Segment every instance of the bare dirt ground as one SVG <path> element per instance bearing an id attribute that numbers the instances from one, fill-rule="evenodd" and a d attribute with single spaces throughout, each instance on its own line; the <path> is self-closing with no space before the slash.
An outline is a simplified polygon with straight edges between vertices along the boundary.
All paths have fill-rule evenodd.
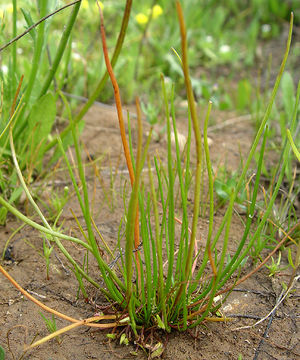
<path id="1" fill-rule="evenodd" d="M 274 278 L 269 278 L 267 268 L 263 269 L 233 291 L 222 310 L 227 317 L 232 317 L 233 321 L 222 323 L 205 322 L 195 330 L 183 334 L 175 331 L 170 334 L 157 333 L 156 338 L 163 342 L 166 348 L 161 358 L 182 360 L 219 359 L 250 359 L 267 360 L 271 359 L 290 360 L 300 358 L 299 329 L 299 284 L 294 292 L 284 301 L 273 315 L 256 327 L 244 330 L 234 330 L 238 327 L 252 324 L 269 313 L 275 305 L 282 288 L 281 281 L 289 282 L 290 270 L 284 271 Z M 104 306 L 107 302 L 100 293 L 88 286 L 89 304 L 80 295 L 77 299 L 78 284 L 72 272 L 66 273 L 54 256 L 51 257 L 50 280 L 46 279 L 46 264 L 38 252 L 42 252 L 42 239 L 39 233 L 25 226 L 10 242 L 13 248 L 10 259 L 2 263 L 6 270 L 21 286 L 46 305 L 75 318 L 85 318 L 93 316 L 98 310 L 97 306 Z M 121 145 L 117 119 L 114 109 L 94 106 L 86 116 L 86 126 L 81 139 L 95 159 L 101 155 L 101 177 L 108 188 L 111 170 L 115 173 L 117 167 L 119 180 L 115 181 L 115 206 L 112 212 L 103 193 L 103 188 L 90 174 L 88 184 L 91 192 L 96 222 L 106 241 L 111 245 L 116 243 L 119 224 L 123 211 L 121 195 L 124 181 L 128 176 L 124 162 L 120 158 Z M 107 331 L 91 330 L 85 326 L 63 334 L 61 343 L 52 340 L 25 354 L 23 359 L 37 360 L 132 359 L 147 359 L 148 355 L 133 344 L 120 346 L 114 342 L 109 342 L 106 336 Z M 40 338 L 48 334 L 38 307 L 22 296 L 1 274 L 0 279 L 0 344 L 5 350 L 7 360 L 22 358 L 24 344 L 32 342 L 35 337 Z M 210 132 L 212 158 L 215 163 L 222 162 L 230 169 L 236 169 L 240 161 L 240 153 L 247 154 L 253 134 L 250 120 L 236 120 L 232 125 L 212 128 Z M 73 197 L 65 208 L 63 216 L 64 221 L 63 228 L 66 233 L 80 234 L 69 210 L 69 206 L 80 217 L 80 210 Z M 48 180 L 49 186 L 44 188 L 43 198 L 47 199 L 47 193 L 64 188 L 68 180 L 65 173 L 57 171 Z M 9 235 L 21 224 L 10 215 L 6 227 L 0 228 L 0 251 L 2 251 Z M 240 220 L 236 215 L 231 230 L 230 249 L 234 252 L 235 244 L 243 229 Z M 214 112 L 213 116 L 214 126 L 223 124 L 225 120 L 235 117 L 235 114 Z M 166 141 L 163 136 L 159 143 L 152 143 L 150 150 L 151 155 L 158 151 L 163 160 Z M 83 260 L 84 253 L 74 245 L 66 244 L 67 248 L 79 262 Z M 207 232 L 207 219 L 200 220 L 199 234 L 204 240 Z M 178 124 L 179 132 L 186 134 L 186 119 L 182 118 Z M 65 321 L 57 319 L 57 329 L 69 324 Z M 220 222 L 222 217 L 222 208 L 216 215 L 216 223 Z M 101 281 L 90 264 L 91 274 Z M 243 271 L 248 273 L 252 268 L 250 263 Z M 137 355 L 133 356 L 132 351 L 137 351 Z M 50 319 L 49 314 L 43 314 Z"/>

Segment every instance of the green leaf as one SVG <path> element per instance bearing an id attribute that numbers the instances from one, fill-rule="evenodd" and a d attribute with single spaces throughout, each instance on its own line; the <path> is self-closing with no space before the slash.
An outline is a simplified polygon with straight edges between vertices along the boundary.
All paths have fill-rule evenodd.
<path id="1" fill-rule="evenodd" d="M 21 10 L 23 14 L 25 20 L 28 26 L 28 28 L 34 24 L 34 23 L 32 19 L 31 14 L 25 9 L 21 8 Z M 33 28 L 29 33 L 35 43 L 36 39 L 37 33 L 35 28 Z"/>
<path id="2" fill-rule="evenodd" d="M 0 360 L 4 360 L 5 358 L 5 354 L 4 350 L 0 345 Z"/>
<path id="3" fill-rule="evenodd" d="M 138 356 L 138 352 L 134 351 L 130 351 L 130 355 L 134 356 Z"/>
<path id="4" fill-rule="evenodd" d="M 296 268 L 293 262 L 292 257 L 291 250 L 289 247 L 288 252 L 288 261 L 290 265 L 293 269 L 297 269 Z"/>
<path id="5" fill-rule="evenodd" d="M 63 149 L 66 151 L 67 148 L 73 144 L 73 138 L 71 133 L 70 131 L 67 135 L 62 138 Z M 56 162 L 60 158 L 61 154 L 61 151 L 58 146 L 55 150 L 53 155 L 50 161 L 51 163 L 52 164 Z M 78 136 L 79 135 L 82 133 L 85 123 L 84 121 L 80 121 L 77 125 Z"/>
<path id="6" fill-rule="evenodd" d="M 293 79 L 290 73 L 288 72 L 284 72 L 283 77 L 282 75 L 281 87 L 283 99 L 283 103 L 285 112 L 288 116 L 287 121 L 290 121 L 292 116 L 295 102 L 295 93 Z"/>
<path id="7" fill-rule="evenodd" d="M 152 359 L 157 358 L 161 356 L 164 350 L 163 344 L 160 342 L 156 344 L 152 350 L 150 357 Z"/>
<path id="8" fill-rule="evenodd" d="M 12 193 L 10 197 L 9 201 L 12 205 L 16 200 L 18 200 L 21 195 L 23 191 L 23 189 L 20 185 L 20 187 L 16 188 Z"/>
<path id="9" fill-rule="evenodd" d="M 241 261 L 240 266 L 241 267 L 243 267 L 246 263 L 248 259 L 248 256 L 247 256 Z"/>
<path id="10" fill-rule="evenodd" d="M 157 324 L 159 328 L 165 330 L 165 325 L 158 314 L 156 316 Z"/>
<path id="11" fill-rule="evenodd" d="M 289 129 L 286 130 L 287 136 L 293 151 L 299 162 L 300 162 L 300 153 L 297 148 L 297 147 L 294 142 L 290 131 Z"/>
<path id="12" fill-rule="evenodd" d="M 129 341 L 125 333 L 124 332 L 121 336 L 120 341 L 120 345 L 125 344 L 123 345 L 128 345 L 129 343 Z"/>
<path id="13" fill-rule="evenodd" d="M 33 153 L 38 150 L 39 156 L 37 160 L 42 158 L 46 141 L 51 131 L 56 115 L 56 106 L 54 96 L 50 93 L 48 93 L 43 96 L 37 100 L 33 106 L 28 118 L 28 136 L 32 136 L 32 154 L 37 155 Z"/>
<path id="14" fill-rule="evenodd" d="M 214 184 L 215 186 L 215 190 L 218 196 L 223 200 L 228 200 L 229 198 L 228 192 L 228 188 L 226 184 L 225 184 L 221 181 L 217 179 L 216 179 Z"/>
<path id="15" fill-rule="evenodd" d="M 2 206 L 0 209 L 0 225 L 4 225 L 6 224 L 7 212 L 8 212 L 7 208 Z M 1 360 L 1 357 L 0 359 Z"/>

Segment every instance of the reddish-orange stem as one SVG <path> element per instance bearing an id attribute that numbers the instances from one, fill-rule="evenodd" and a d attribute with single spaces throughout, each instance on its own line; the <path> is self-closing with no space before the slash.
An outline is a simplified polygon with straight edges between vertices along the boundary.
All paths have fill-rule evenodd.
<path id="1" fill-rule="evenodd" d="M 38 300 L 36 299 L 25 290 L 6 272 L 4 268 L 0 265 L 0 271 L 18 290 L 26 297 L 44 310 L 53 314 L 61 318 L 71 322 L 76 323 L 81 321 L 61 313 L 45 305 Z M 105 324 L 86 323 L 85 325 L 92 327 L 103 328 L 107 328 L 111 327 L 111 323 Z M 98 320 L 107 320 L 116 319 L 116 315 L 101 315 Z M 113 326 L 118 326 L 118 324 L 117 324 Z"/>
<path id="2" fill-rule="evenodd" d="M 214 260 L 211 253 L 211 249 L 209 246 L 208 251 L 208 255 L 209 259 L 214 275 L 215 279 L 217 276 L 217 271 Z"/>
<path id="3" fill-rule="evenodd" d="M 124 122 L 123 115 L 121 99 L 120 94 L 119 87 L 112 68 L 108 54 L 104 24 L 103 14 L 101 8 L 99 7 L 101 22 L 101 30 L 102 46 L 106 65 L 114 90 L 114 94 L 116 105 L 118 117 L 121 136 L 125 157 L 131 181 L 132 186 L 135 178 L 133 167 L 130 155 L 129 147 L 127 142 Z"/>
<path id="4" fill-rule="evenodd" d="M 124 121 L 123 116 L 122 106 L 120 94 L 119 87 L 112 68 L 108 54 L 104 24 L 103 13 L 97 1 L 100 14 L 101 24 L 101 32 L 102 44 L 103 52 L 107 69 L 109 75 L 114 89 L 114 93 L 119 123 L 120 130 L 124 153 L 130 177 L 131 185 L 132 187 L 135 179 L 133 167 L 130 155 L 130 152 L 126 136 Z M 138 249 L 139 243 L 139 218 L 138 207 L 137 209 L 135 223 L 134 237 L 135 249 Z M 139 251 L 136 251 L 135 256 L 137 264 L 138 282 L 140 290 L 141 288 L 141 268 L 139 258 Z M 139 107 L 137 103 L 137 116 L 141 117 Z"/>

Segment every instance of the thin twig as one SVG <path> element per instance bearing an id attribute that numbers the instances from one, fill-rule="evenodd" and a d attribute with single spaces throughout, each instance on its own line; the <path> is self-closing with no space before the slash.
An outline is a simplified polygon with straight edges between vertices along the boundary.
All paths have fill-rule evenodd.
<path id="1" fill-rule="evenodd" d="M 253 360 L 257 360 L 262 346 L 263 346 L 264 341 L 268 334 L 270 328 L 273 321 L 276 310 L 274 310 L 271 314 L 269 321 L 262 338 L 255 352 L 255 354 L 253 358 Z"/>
<path id="2" fill-rule="evenodd" d="M 275 305 L 271 311 L 264 317 L 260 319 L 260 320 L 253 324 L 248 326 L 239 327 L 231 330 L 235 331 L 238 330 L 239 330 L 252 328 L 261 323 L 267 319 L 272 315 L 272 317 L 275 313 L 277 309 L 284 300 L 289 293 L 292 289 L 295 283 L 300 278 L 300 274 L 293 279 L 293 280 L 290 285 L 286 290 L 286 291 L 283 289 L 279 296 L 277 301 Z"/>
<path id="3" fill-rule="evenodd" d="M 46 296 L 44 295 L 42 295 L 28 289 L 26 290 L 29 294 L 34 295 L 43 299 L 46 299 Z"/>
<path id="4" fill-rule="evenodd" d="M 259 320 L 262 318 L 259 316 L 254 315 L 242 314 L 230 314 L 230 317 L 233 318 L 241 318 L 250 319 Z"/>

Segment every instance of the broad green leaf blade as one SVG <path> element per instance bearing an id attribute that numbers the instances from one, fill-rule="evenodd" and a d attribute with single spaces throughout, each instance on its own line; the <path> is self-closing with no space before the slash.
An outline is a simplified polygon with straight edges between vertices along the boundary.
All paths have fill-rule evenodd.
<path id="1" fill-rule="evenodd" d="M 56 106 L 54 97 L 50 92 L 37 100 L 33 106 L 28 118 L 28 136 L 33 137 L 31 142 L 32 146 L 31 152 L 39 151 L 39 157 L 36 159 L 39 160 L 43 156 L 45 144 L 49 134 L 51 133 L 51 130 L 55 120 L 56 112 Z"/>
<path id="2" fill-rule="evenodd" d="M 69 146 L 73 145 L 73 138 L 71 133 L 68 133 L 65 137 L 61 139 L 62 141 L 63 149 L 66 151 Z M 61 155 L 61 150 L 58 148 L 56 148 L 52 157 L 50 161 L 51 164 L 57 162 Z M 84 128 L 85 123 L 82 119 L 77 125 L 78 137 L 81 134 Z"/>
<path id="3" fill-rule="evenodd" d="M 34 23 L 31 16 L 30 12 L 23 8 L 21 8 L 21 10 L 23 14 L 25 20 L 27 24 L 28 28 L 34 24 Z M 35 28 L 33 28 L 29 33 L 32 38 L 35 44 L 37 33 L 37 32 Z"/>

